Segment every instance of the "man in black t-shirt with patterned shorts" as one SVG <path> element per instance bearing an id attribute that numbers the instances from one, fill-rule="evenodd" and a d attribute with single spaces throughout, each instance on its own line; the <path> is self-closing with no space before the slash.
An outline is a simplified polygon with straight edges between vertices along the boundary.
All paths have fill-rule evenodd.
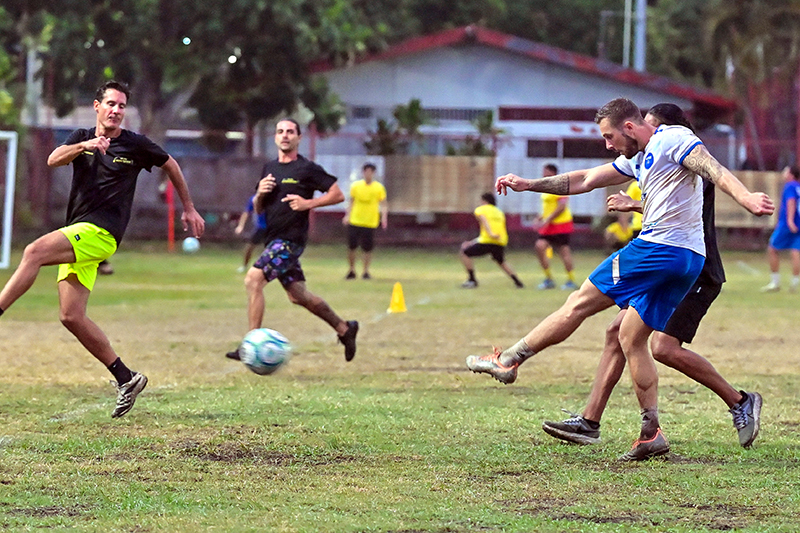
<path id="1" fill-rule="evenodd" d="M 39 238 L 25 248 L 21 262 L 0 293 L 0 315 L 32 286 L 42 266 L 59 265 L 57 280 L 61 322 L 93 356 L 103 363 L 115 377 L 118 395 L 112 418 L 121 417 L 131 409 L 138 395 L 148 383 L 143 374 L 129 370 L 115 352 L 105 334 L 86 314 L 86 307 L 97 276 L 98 264 L 113 255 L 122 239 L 129 220 L 138 176 L 141 170 L 160 166 L 167 174 L 184 206 L 182 217 L 184 230 L 190 229 L 193 236 L 200 237 L 204 230 L 204 221 L 194 207 L 182 172 L 177 162 L 161 148 L 146 137 L 121 128 L 129 95 L 128 85 L 110 80 L 98 89 L 93 105 L 97 116 L 95 128 L 76 130 L 48 156 L 48 166 L 57 167 L 73 163 L 73 176 L 65 226 Z"/>
<path id="2" fill-rule="evenodd" d="M 322 298 L 311 293 L 307 288 L 299 259 L 307 242 L 310 209 L 340 203 L 345 198 L 335 179 L 320 166 L 298 154 L 301 135 L 299 124 L 294 119 L 283 119 L 276 125 L 275 142 L 279 150 L 279 158 L 266 163 L 257 186 L 254 206 L 257 213 L 266 213 L 268 224 L 266 232 L 264 252 L 246 274 L 245 283 L 248 296 L 248 318 L 249 330 L 261 328 L 265 306 L 263 290 L 269 282 L 278 279 L 291 302 L 305 308 L 323 320 L 336 330 L 340 342 L 344 345 L 346 361 L 352 361 L 356 351 L 356 337 L 359 326 L 356 320 L 345 321 L 338 316 Z M 228 358 L 239 359 L 238 349 L 226 354 Z M 316 191 L 323 192 L 319 197 L 313 197 Z"/>

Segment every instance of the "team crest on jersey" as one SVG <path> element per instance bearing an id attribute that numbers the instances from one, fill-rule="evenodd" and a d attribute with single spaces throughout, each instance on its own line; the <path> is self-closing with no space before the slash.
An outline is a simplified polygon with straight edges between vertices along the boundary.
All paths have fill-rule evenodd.
<path id="1" fill-rule="evenodd" d="M 652 153 L 648 153 L 645 158 L 644 163 L 645 169 L 649 169 L 653 166 L 654 160 Z"/>
<path id="2" fill-rule="evenodd" d="M 113 163 L 118 163 L 130 165 L 134 164 L 133 160 L 123 157 L 116 157 L 113 159 Z"/>
<path id="3" fill-rule="evenodd" d="M 295 184 L 300 182 L 296 179 L 292 178 L 286 178 L 282 180 L 281 183 L 284 183 Z"/>

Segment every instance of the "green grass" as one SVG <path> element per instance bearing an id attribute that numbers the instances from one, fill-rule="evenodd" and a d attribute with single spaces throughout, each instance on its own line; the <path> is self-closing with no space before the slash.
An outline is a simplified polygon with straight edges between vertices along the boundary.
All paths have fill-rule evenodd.
<path id="1" fill-rule="evenodd" d="M 346 270 L 343 247 L 310 246 L 303 259 L 310 289 L 325 298 L 342 317 L 361 321 L 358 355 L 348 364 L 331 328 L 305 311 L 288 303 L 278 284 L 268 286 L 265 324 L 290 338 L 296 351 L 288 365 L 273 376 L 260 377 L 222 356 L 246 333 L 245 300 L 238 251 L 207 246 L 196 255 L 164 254 L 160 245 L 128 245 L 113 259 L 117 274 L 99 279 L 89 310 L 128 365 L 149 375 L 150 383 L 129 415 L 112 421 L 113 397 L 109 374 L 59 325 L 53 268 L 44 268 L 36 284 L 0 321 L 0 530 L 19 531 L 49 528 L 89 531 L 370 531 L 395 532 L 540 531 L 799 531 L 800 453 L 797 434 L 800 423 L 800 332 L 795 315 L 800 295 L 758 293 L 768 277 L 762 254 L 724 254 L 729 282 L 704 321 L 692 348 L 707 357 L 736 387 L 761 391 L 765 401 L 761 434 L 752 449 L 741 449 L 724 404 L 707 390 L 668 369 L 660 368 L 660 418 L 673 447 L 667 459 L 632 465 L 615 461 L 638 435 L 639 411 L 627 375 L 615 391 L 603 420 L 603 443 L 589 447 L 568 446 L 550 438 L 539 429 L 543 420 L 563 418 L 559 409 L 582 410 L 612 309 L 588 320 L 571 338 L 528 361 L 515 384 L 507 387 L 465 370 L 464 356 L 511 344 L 564 301 L 565 292 L 534 290 L 541 275 L 531 252 L 514 251 L 509 258 L 528 287 L 520 292 L 487 258 L 476 262 L 481 287 L 467 291 L 458 287 L 464 276 L 454 251 L 376 250 L 372 281 L 342 281 Z M 402 282 L 408 313 L 386 314 L 394 282 Z M 598 252 L 577 252 L 578 273 L 583 279 L 603 257 Z"/>

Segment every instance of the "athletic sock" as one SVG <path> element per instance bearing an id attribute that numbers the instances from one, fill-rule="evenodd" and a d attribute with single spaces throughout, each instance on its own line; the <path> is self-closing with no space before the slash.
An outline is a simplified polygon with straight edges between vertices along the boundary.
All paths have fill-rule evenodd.
<path id="1" fill-rule="evenodd" d="M 543 269 L 546 279 L 552 279 L 552 273 L 550 268 L 547 268 Z"/>
<path id="2" fill-rule="evenodd" d="M 475 282 L 477 281 L 475 277 L 474 269 L 469 269 L 467 270 L 469 278 L 468 281 L 471 281 Z"/>
<path id="3" fill-rule="evenodd" d="M 800 277 L 796 276 L 793 276 L 791 279 L 791 286 L 797 288 L 800 284 Z"/>
<path id="4" fill-rule="evenodd" d="M 511 278 L 517 287 L 522 287 L 523 285 L 516 275 L 511 275 Z"/>
<path id="5" fill-rule="evenodd" d="M 651 408 L 641 410 L 642 418 L 642 425 L 640 435 L 640 440 L 650 440 L 655 436 L 659 427 L 658 413 L 657 408 Z"/>
<path id="6" fill-rule="evenodd" d="M 583 419 L 591 429 L 595 430 L 599 429 L 600 425 L 600 422 L 591 420 L 585 418 Z"/>
<path id="7" fill-rule="evenodd" d="M 575 283 L 575 278 L 574 271 L 567 271 L 567 276 L 568 280 L 574 283 Z"/>
<path id="8" fill-rule="evenodd" d="M 119 357 L 108 367 L 109 371 L 113 374 L 118 384 L 122 385 L 122 384 L 126 383 L 132 379 L 132 373 L 121 360 Z"/>
<path id="9" fill-rule="evenodd" d="M 4 311 L 1 307 L 0 310 L 0 316 L 3 316 L 1 315 L 5 312 Z"/>
<path id="10" fill-rule="evenodd" d="M 510 366 L 516 364 L 520 364 L 536 354 L 536 352 L 530 348 L 523 338 L 519 340 L 516 344 L 501 353 L 499 357 L 499 362 L 505 366 Z"/>
<path id="11" fill-rule="evenodd" d="M 772 273 L 771 276 L 771 280 L 774 285 L 779 285 L 780 283 L 780 274 L 778 273 Z"/>

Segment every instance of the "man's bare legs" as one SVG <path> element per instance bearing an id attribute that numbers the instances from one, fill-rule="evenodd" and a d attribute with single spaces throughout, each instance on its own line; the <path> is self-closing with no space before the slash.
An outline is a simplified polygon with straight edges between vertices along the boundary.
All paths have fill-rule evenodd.
<path id="1" fill-rule="evenodd" d="M 345 347 L 345 353 L 347 361 L 351 361 L 355 354 L 356 346 L 355 339 L 359 326 L 356 321 L 345 321 L 336 314 L 324 299 L 310 292 L 307 288 L 305 282 L 292 282 L 285 290 L 287 296 L 292 303 L 303 307 L 330 325 L 337 333 L 339 339 Z M 257 268 L 251 268 L 245 278 L 245 284 L 248 297 L 248 325 L 250 330 L 261 328 L 265 307 L 265 301 L 263 291 L 267 284 L 262 271 Z M 236 352 L 230 352 L 227 356 L 234 359 L 238 358 L 231 355 Z"/>
<path id="2" fill-rule="evenodd" d="M 88 301 L 91 292 L 79 282 L 76 275 L 71 274 L 66 278 L 58 283 L 60 321 L 79 341 L 90 353 L 107 367 L 111 366 L 118 358 L 107 337 L 104 333 L 86 314 Z"/>
<path id="3" fill-rule="evenodd" d="M 66 235 L 60 231 L 56 230 L 41 237 L 26 246 L 20 263 L 0 293 L 0 309 L 5 311 L 18 299 L 29 290 L 35 281 L 42 266 L 54 265 L 75 262 L 75 255 L 72 245 Z"/>

